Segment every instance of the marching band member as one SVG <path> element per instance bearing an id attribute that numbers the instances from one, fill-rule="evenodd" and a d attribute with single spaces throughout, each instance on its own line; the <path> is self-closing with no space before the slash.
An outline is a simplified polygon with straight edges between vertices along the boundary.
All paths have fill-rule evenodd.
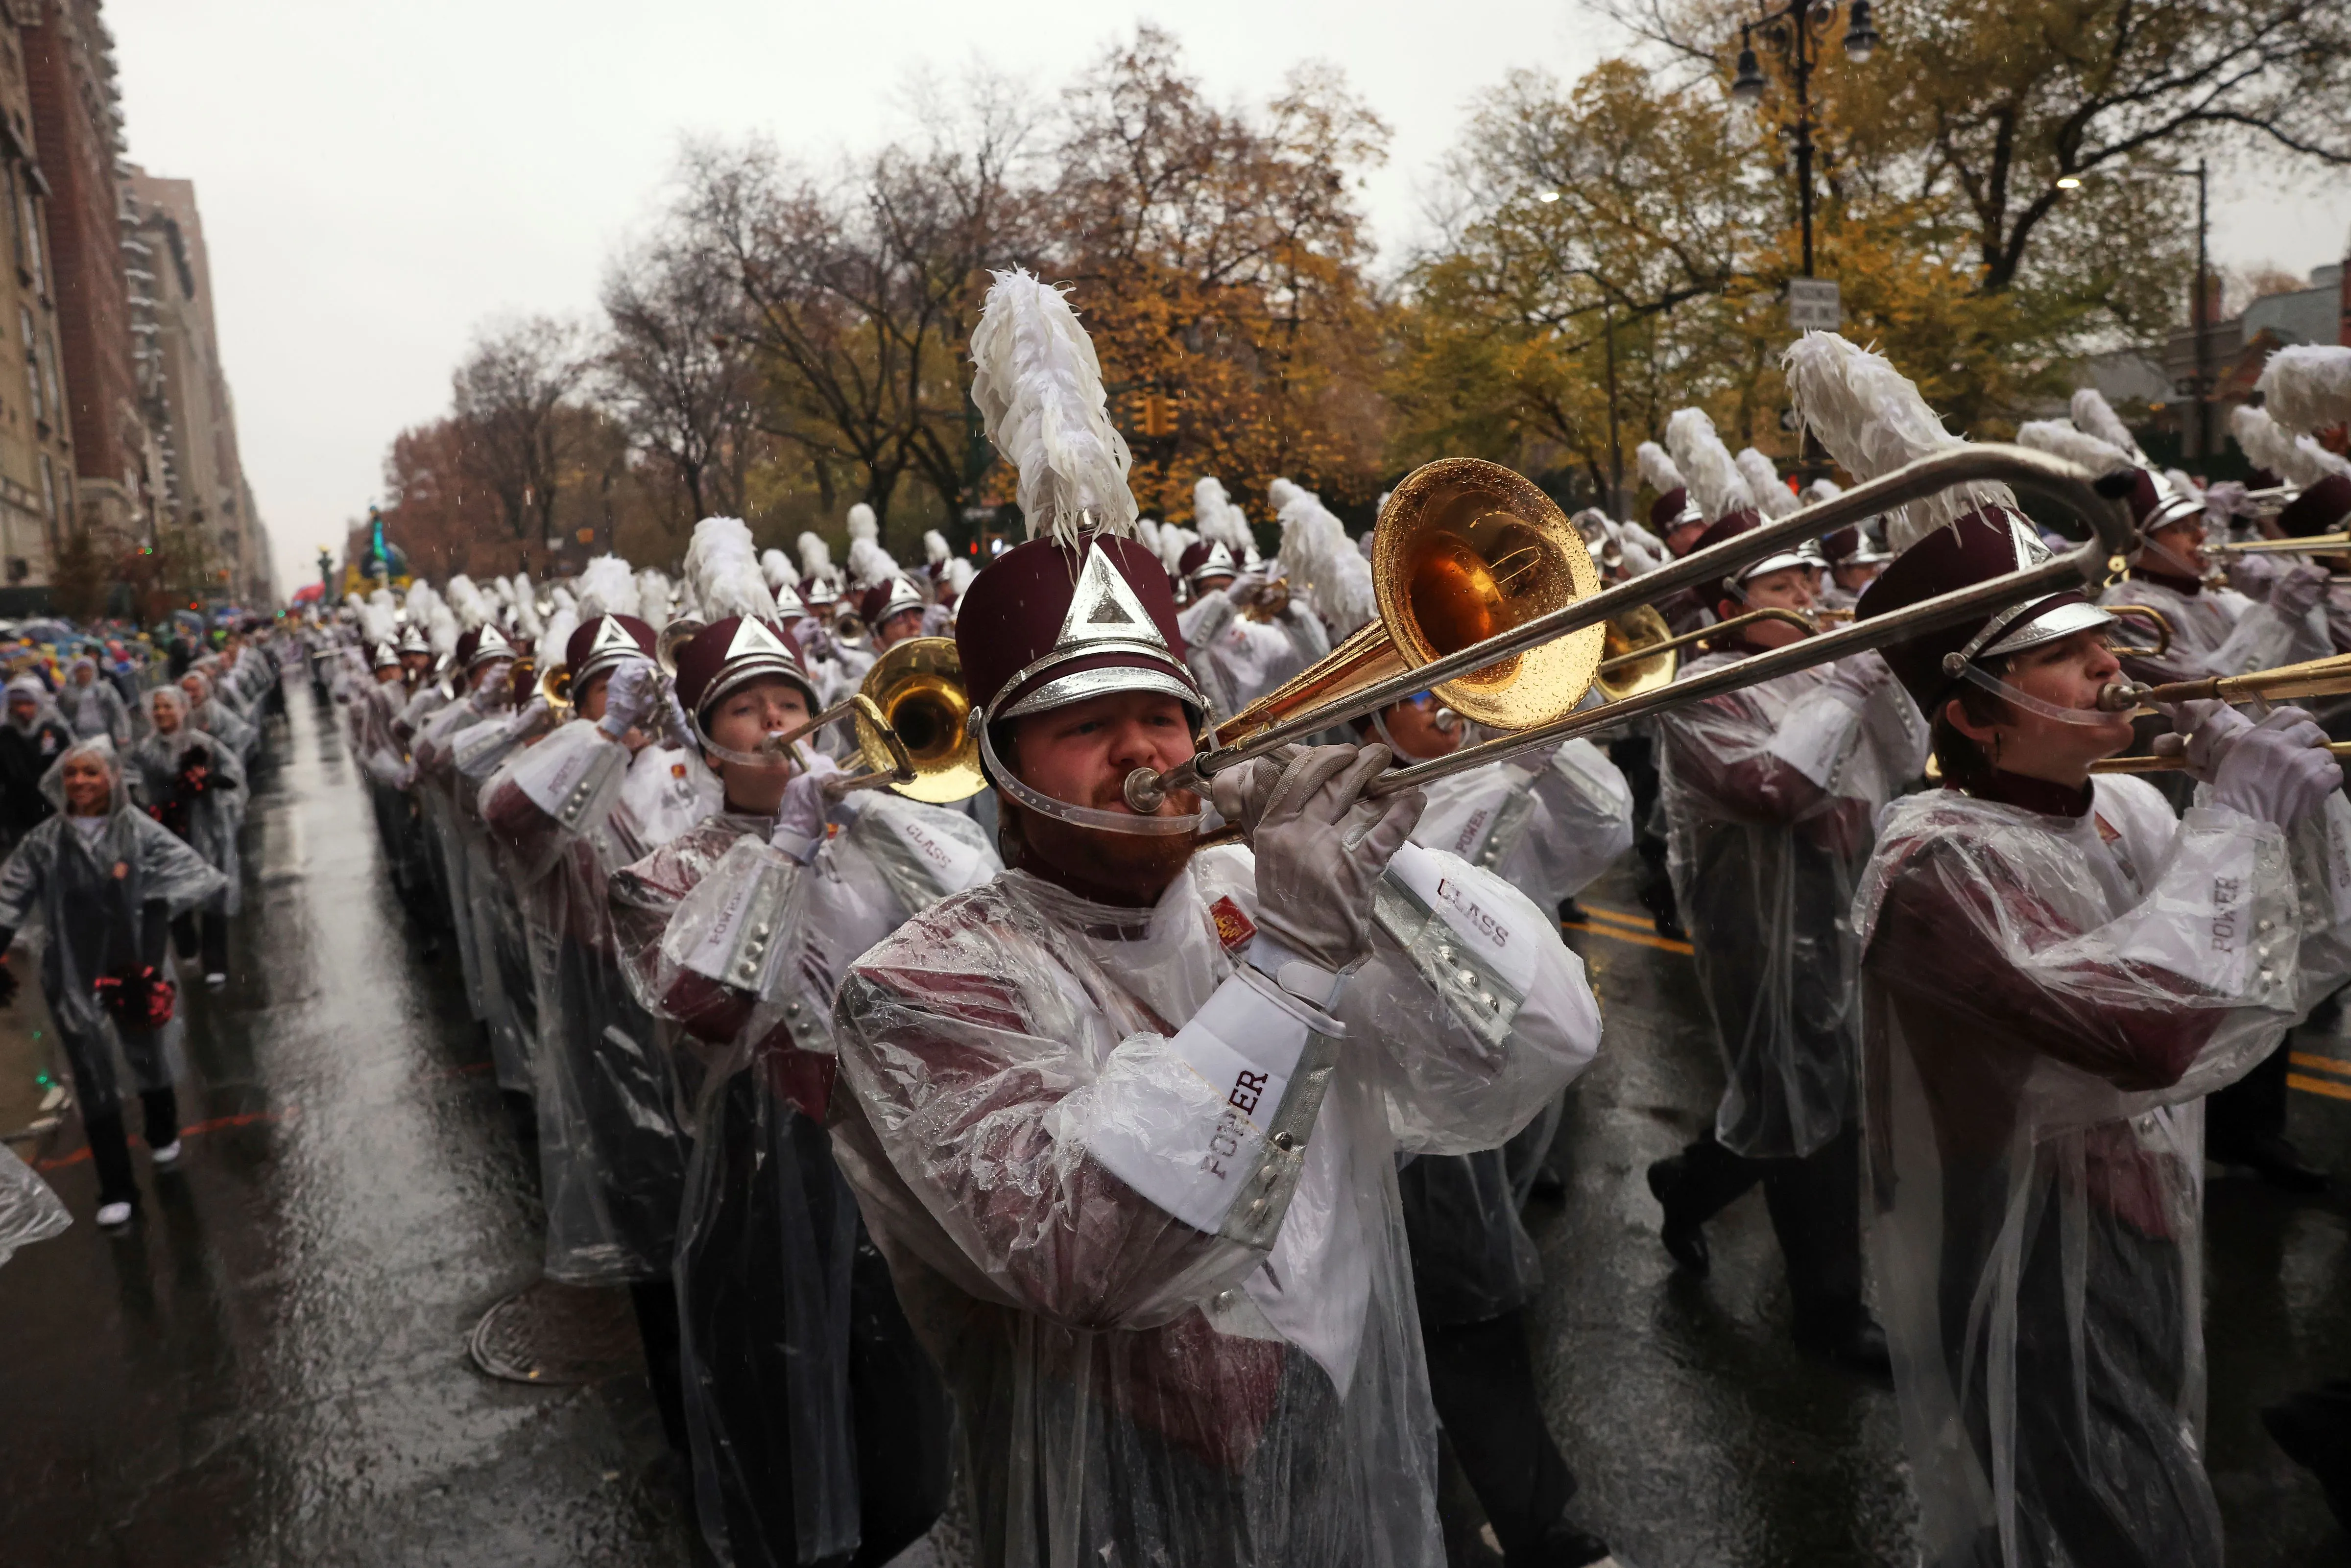
<path id="1" fill-rule="evenodd" d="M 1192 852 L 1197 816 L 1183 795 L 1146 819 L 1123 804 L 1127 772 L 1182 762 L 1203 707 L 1161 565 L 1141 543 L 1091 348 L 1064 299 L 1024 273 L 999 274 L 974 337 L 975 400 L 1015 469 L 1033 538 L 997 558 L 963 598 L 956 636 L 1010 862 L 1000 877 L 938 904 L 854 963 L 838 1002 L 834 1147 L 916 1323 L 956 1386 L 981 1563 L 1437 1562 L 1431 1413 L 1409 1293 L 1394 1155 L 1491 1149 L 1534 1118 L 1597 1048 L 1598 1019 L 1578 963 L 1541 913 L 1493 873 L 1407 842 L 1418 798 L 1359 799 L 1385 748 L 1320 747 L 1221 778 L 1217 805 L 1255 846 Z"/>
<path id="2" fill-rule="evenodd" d="M 1650 1166 L 1647 1183 L 1664 1208 L 1663 1242 L 1681 1268 L 1704 1275 L 1711 1261 L 1702 1226 L 1760 1181 L 1783 1257 L 1799 1347 L 1856 1370 L 1882 1370 L 1885 1343 L 1863 1301 L 1857 1199 L 1857 1108 L 1853 1101 L 1854 973 L 1844 922 L 1877 809 L 1921 771 L 1927 729 L 1880 658 L 1865 654 L 1779 677 L 1657 716 L 1674 887 L 1725 1061 L 1728 1082 L 1713 1126 L 1677 1155 Z M 1720 619 L 1758 609 L 1811 610 L 1817 560 L 1791 550 L 1753 561 L 1722 584 Z M 1679 672 L 1684 679 L 1803 637 L 1799 626 L 1765 620 L 1749 624 Z M 1680 462 L 1700 492 L 1731 463 L 1697 411 L 1687 411 Z M 1752 509 L 1718 506 L 1726 514 L 1695 545 L 1702 549 L 1758 526 Z"/>
<path id="3" fill-rule="evenodd" d="M 1933 725 L 1944 787 L 1906 797 L 1887 811 L 1853 909 L 1865 993 L 1862 1061 L 1871 1258 L 1884 1294 L 1927 1562 L 2018 1564 L 2219 1564 L 2221 1525 L 2201 1460 L 2201 1099 L 2270 1051 L 2307 1005 L 2351 972 L 2351 812 L 2323 736 L 2298 710 L 2279 709 L 2258 725 L 2220 705 L 2191 705 L 2179 719 L 2200 803 L 2181 818 L 2141 779 L 2091 775 L 2091 763 L 2130 744 L 2130 720 L 2099 706 L 2122 667 L 2104 644 L 2106 613 L 2067 591 L 1896 644 L 1886 656 Z M 1994 486 L 1909 519 L 1901 554 L 1859 606 L 1865 621 L 2046 558 L 2033 529 Z M 1826 333 L 1810 333 L 1789 354 L 1799 409 L 1866 407 L 1873 394 L 1924 411 L 1916 389 L 1871 355 Z M 1836 414 L 1814 425 L 1831 453 L 1852 465 L 1863 444 Z"/>
<path id="4" fill-rule="evenodd" d="M 678 650 L 676 695 L 725 792 L 722 810 L 616 874 L 608 894 L 622 964 L 643 1007 L 677 1025 L 704 1069 L 675 1255 L 686 1416 L 704 1531 L 737 1563 L 781 1564 L 844 1557 L 883 1563 L 927 1530 L 945 1503 L 947 1420 L 944 1390 L 911 1333 L 831 1155 L 824 1127 L 835 1080 L 830 1007 L 848 963 L 926 904 L 995 873 L 998 860 L 967 818 L 879 791 L 829 812 L 822 784 L 836 771 L 820 758 L 759 755 L 767 737 L 805 722 L 820 699 L 796 648 L 778 622 L 740 522 L 708 518 L 696 529 L 697 601 L 718 619 Z M 634 696 L 642 678 L 632 669 L 615 676 L 614 704 Z M 834 836 L 828 816 L 851 819 Z M 570 791 L 597 787 L 588 774 Z"/>
<path id="5" fill-rule="evenodd" d="M 1262 571 L 1242 577 L 1227 544 L 1204 540 L 1188 546 L 1180 559 L 1180 570 L 1193 595 L 1179 615 L 1192 666 L 1217 719 L 1228 718 L 1329 651 L 1329 638 L 1301 596 L 1291 594 L 1279 605 Z M 1262 606 L 1270 618 L 1261 621 L 1248 613 Z"/>
<path id="6" fill-rule="evenodd" d="M 104 1228 L 128 1225 L 139 1202 L 123 1122 L 123 1094 L 117 1062 L 127 1068 L 142 1104 L 145 1138 L 157 1168 L 169 1168 L 181 1155 L 176 1093 L 183 1026 L 165 967 L 169 924 L 222 890 L 222 875 L 178 837 L 131 802 L 120 758 L 105 736 L 69 742 L 42 782 L 57 811 L 29 831 L 0 870 L 0 955 L 37 913 L 42 918 L 41 985 L 49 1017 L 68 1063 L 99 1189 L 96 1220 Z M 0 961 L 0 1004 L 14 997 L 18 982 L 14 970 Z"/>
<path id="7" fill-rule="evenodd" d="M 1398 1177 L 1433 1402 L 1458 1458 L 1510 1563 L 1580 1564 L 1607 1558 L 1604 1541 L 1565 1521 L 1565 1511 L 1579 1485 L 1544 1421 L 1528 1343 L 1527 1312 L 1542 1287 L 1541 1267 L 1519 1214 L 1548 1158 L 1563 1102 L 1558 1099 L 1504 1147 L 1467 1155 L 1424 1155 L 1405 1164 Z M 1577 737 L 1549 757 L 1498 762 L 1434 780 L 1412 841 L 1494 871 L 1540 909 L 1556 909 L 1604 871 L 1633 841 L 1630 788 L 1617 768 L 1592 742 Z M 1356 721 L 1407 763 L 1447 756 L 1464 743 L 1466 725 L 1441 723 L 1434 694 L 1422 694 Z"/>
<path id="8" fill-rule="evenodd" d="M 200 911 L 183 912 L 172 923 L 173 942 L 183 962 L 200 957 L 206 986 L 217 991 L 226 984 L 228 921 L 241 909 L 241 877 L 237 837 L 243 821 L 246 784 L 243 766 L 232 749 L 188 722 L 189 706 L 180 687 L 164 685 L 144 694 L 145 738 L 130 751 L 127 760 L 133 797 L 142 808 L 187 843 L 224 877 L 224 886 Z"/>

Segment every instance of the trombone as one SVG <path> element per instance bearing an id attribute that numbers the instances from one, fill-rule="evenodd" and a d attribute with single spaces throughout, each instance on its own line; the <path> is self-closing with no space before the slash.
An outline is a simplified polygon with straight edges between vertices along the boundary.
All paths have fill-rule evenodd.
<path id="1" fill-rule="evenodd" d="M 2351 694 L 2351 654 L 2335 655 L 2233 676 L 2211 677 L 2152 685 L 2116 683 L 2101 695 L 2100 706 L 2114 713 L 2134 712 L 2142 706 L 2199 700 L 2216 700 L 2231 704 L 2258 701 L 2269 703 Z M 2188 762 L 2181 756 L 2136 754 L 2105 758 L 2092 764 L 2092 773 L 2137 773 L 2184 770 Z M 2351 742 L 2327 742 L 2326 749 L 2338 758 L 2351 758 Z"/>
<path id="2" fill-rule="evenodd" d="M 1625 615 L 1611 621 L 1594 682 L 1608 701 L 1614 702 L 1671 684 L 1677 670 L 1680 647 L 1708 643 L 1744 626 L 1768 621 L 1795 626 L 1806 636 L 1819 633 L 1831 615 L 1846 615 L 1849 612 L 1822 610 L 1812 612 L 1779 607 L 1763 607 L 1677 635 L 1669 635 L 1663 617 L 1646 604 Z"/>
<path id="3" fill-rule="evenodd" d="M 970 705 L 955 642 L 946 637 L 914 637 L 895 643 L 883 654 L 861 681 L 859 695 L 880 715 L 878 732 L 861 708 L 856 737 L 861 759 L 870 772 L 862 776 L 912 800 L 931 804 L 950 804 L 967 799 L 985 787 L 977 738 L 967 725 Z M 837 787 L 839 794 L 865 785 L 845 781 Z M 906 777 L 896 775 L 899 751 L 904 754 Z M 893 752 L 884 734 L 900 742 Z"/>
<path id="4" fill-rule="evenodd" d="M 2338 531 L 2306 536 L 2226 542 L 2204 545 L 2202 552 L 2207 555 L 2234 556 L 2262 554 L 2335 554 L 2351 551 L 2351 531 Z"/>
<path id="5" fill-rule="evenodd" d="M 1165 774 L 1138 768 L 1123 787 L 1130 809 L 1150 815 L 1175 791 L 1199 792 L 1215 774 L 1426 689 L 1464 716 L 1511 734 L 1383 775 L 1364 792 L 1384 794 L 1938 629 L 2033 596 L 2081 586 L 2101 588 L 2125 572 L 2137 538 L 2122 505 L 2123 482 L 2034 450 L 1986 443 L 1941 452 L 1613 588 L 1600 591 L 1586 543 L 1547 496 L 1511 471 L 1471 459 L 1444 459 L 1416 471 L 1398 486 L 1374 539 L 1374 583 L 1381 615 L 1316 665 L 1219 728 L 1208 748 Z M 1607 622 L 1802 542 L 1962 484 L 2003 483 L 2088 522 L 2094 537 L 2066 554 L 1679 681 L 1576 712 L 1597 674 Z"/>
<path id="6" fill-rule="evenodd" d="M 567 664 L 552 664 L 539 675 L 538 683 L 539 693 L 559 722 L 568 719 L 574 706 L 572 676 Z"/>

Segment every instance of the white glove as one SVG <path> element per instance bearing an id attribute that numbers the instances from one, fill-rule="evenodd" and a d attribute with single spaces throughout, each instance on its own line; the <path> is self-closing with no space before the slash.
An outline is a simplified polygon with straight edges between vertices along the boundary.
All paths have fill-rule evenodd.
<path id="1" fill-rule="evenodd" d="M 620 742 L 630 730 L 639 728 L 658 704 L 662 672 L 650 662 L 632 659 L 622 664 L 607 681 L 604 715 L 596 727 L 608 738 Z"/>
<path id="2" fill-rule="evenodd" d="M 2184 750 L 2191 775 L 2212 785 L 2212 803 L 2228 806 L 2252 818 L 2292 828 L 2344 785 L 2339 761 L 2325 748 L 2326 736 L 2306 711 L 2293 707 L 2276 708 L 2256 725 L 2235 708 L 2218 703 L 2197 702 L 2179 705 L 2172 711 L 2173 723 L 2191 729 Z"/>
<path id="3" fill-rule="evenodd" d="M 2267 602 L 2275 612 L 2285 619 L 2299 621 L 2318 604 L 2326 593 L 2330 575 L 2326 568 L 2315 562 L 2305 561 L 2283 573 L 2270 591 Z"/>
<path id="4" fill-rule="evenodd" d="M 808 763 L 786 786 L 769 842 L 805 862 L 827 836 L 827 812 L 830 803 L 822 789 L 824 779 L 841 772 L 833 759 L 818 752 L 809 755 Z"/>
<path id="5" fill-rule="evenodd" d="M 1375 745 L 1309 747 L 1290 761 L 1260 800 L 1238 801 L 1255 851 L 1259 927 L 1294 956 L 1334 972 L 1345 970 L 1369 951 L 1374 892 L 1391 858 L 1408 839 L 1426 805 L 1421 792 L 1410 789 L 1379 800 L 1360 800 L 1360 792 L 1391 760 L 1387 747 Z"/>

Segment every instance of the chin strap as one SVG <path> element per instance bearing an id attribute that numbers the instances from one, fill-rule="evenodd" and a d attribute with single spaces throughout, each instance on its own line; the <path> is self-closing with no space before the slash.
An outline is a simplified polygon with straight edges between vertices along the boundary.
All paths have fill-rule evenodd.
<path id="1" fill-rule="evenodd" d="M 1203 819 L 1197 812 L 1177 816 L 1143 816 L 1081 806 L 1044 795 L 1019 779 L 1002 761 L 993 747 L 988 726 L 977 726 L 985 769 L 990 781 L 1023 806 L 1039 814 L 1079 827 L 1138 836 L 1165 836 L 1195 833 Z"/>
<path id="2" fill-rule="evenodd" d="M 1969 663 L 1959 671 L 1961 678 L 2025 710 L 2043 717 L 2068 724 L 2095 727 L 2110 724 L 2119 716 L 2107 710 L 2062 707 L 2032 695 L 2003 681 L 1974 664 Z"/>

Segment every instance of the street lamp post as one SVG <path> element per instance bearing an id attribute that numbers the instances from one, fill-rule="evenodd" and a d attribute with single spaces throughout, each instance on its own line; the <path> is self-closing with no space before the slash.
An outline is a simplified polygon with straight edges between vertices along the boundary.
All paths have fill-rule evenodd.
<path id="1" fill-rule="evenodd" d="M 1731 91 L 1734 99 L 1750 106 L 1761 99 L 1766 84 L 1753 44 L 1754 30 L 1761 28 L 1766 42 L 1789 60 L 1795 98 L 1796 112 L 1792 133 L 1796 163 L 1801 222 L 1802 277 L 1814 276 L 1813 204 L 1813 126 L 1809 82 L 1818 58 L 1819 41 L 1834 19 L 1838 0 L 1785 0 L 1785 4 L 1742 26 L 1740 55 Z M 1865 63 L 1879 40 L 1870 20 L 1871 0 L 1852 0 L 1844 46 L 1850 59 Z"/>

